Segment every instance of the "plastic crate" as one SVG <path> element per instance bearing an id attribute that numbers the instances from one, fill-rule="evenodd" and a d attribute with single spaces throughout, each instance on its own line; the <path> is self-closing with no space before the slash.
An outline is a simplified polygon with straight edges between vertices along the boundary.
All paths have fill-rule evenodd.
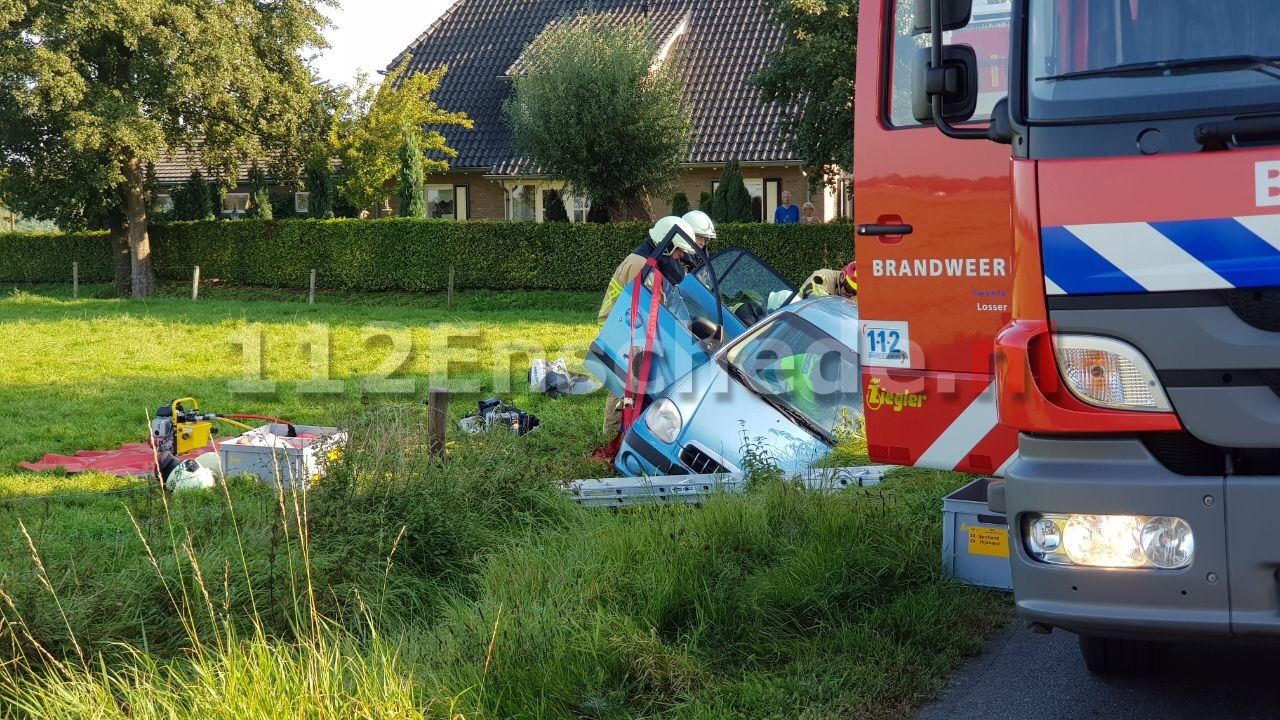
<path id="1" fill-rule="evenodd" d="M 238 437 L 217 441 L 219 456 L 227 476 L 253 475 L 265 484 L 286 489 L 307 487 L 324 473 L 330 453 L 346 440 L 346 432 L 334 427 L 293 425 L 298 436 L 315 436 L 310 438 L 285 438 L 289 426 L 281 424 L 267 424 L 246 432 Z M 269 434 L 282 438 L 281 445 L 251 444 L 265 441 Z"/>
<path id="2" fill-rule="evenodd" d="M 988 478 L 980 478 L 944 498 L 943 558 L 945 573 L 970 584 L 999 589 L 1012 590 L 1010 558 L 1009 529 L 1005 516 L 989 512 L 987 505 L 987 492 Z"/>

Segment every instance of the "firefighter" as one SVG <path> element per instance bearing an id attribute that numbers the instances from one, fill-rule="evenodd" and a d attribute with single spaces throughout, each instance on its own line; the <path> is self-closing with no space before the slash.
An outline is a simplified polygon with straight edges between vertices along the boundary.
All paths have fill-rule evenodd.
<path id="1" fill-rule="evenodd" d="M 686 223 L 676 216 L 666 216 L 658 221 L 648 232 L 648 238 L 625 258 L 615 271 L 611 279 L 598 315 L 598 323 L 603 324 L 612 310 L 614 305 L 628 283 L 632 282 L 643 268 L 649 256 L 663 240 L 673 227 L 678 226 L 691 237 L 695 235 L 694 230 Z M 694 248 L 681 234 L 677 233 L 673 242 L 673 246 L 666 256 L 678 260 L 695 253 Z M 659 263 L 666 279 L 678 282 L 669 263 L 660 259 Z"/>
<path id="2" fill-rule="evenodd" d="M 603 325 L 626 287 L 642 272 L 648 259 L 674 227 L 682 231 L 675 234 L 671 248 L 656 261 L 666 283 L 678 284 L 683 278 L 685 272 L 681 262 L 685 255 L 696 255 L 696 250 L 687 238 L 696 237 L 694 229 L 679 217 L 667 216 L 660 219 L 648 232 L 648 238 L 622 261 L 612 276 L 598 315 L 598 322 Z M 606 400 L 603 428 L 606 437 L 613 438 L 619 434 L 622 421 L 622 400 L 610 392 Z"/>
<path id="3" fill-rule="evenodd" d="M 693 210 L 682 216 L 683 220 L 690 225 L 695 234 L 695 241 L 699 249 L 705 251 L 711 241 L 717 238 L 714 223 L 706 213 L 700 210 Z"/>
<path id="4" fill-rule="evenodd" d="M 837 286 L 838 292 L 843 296 L 849 298 L 856 298 L 858 294 L 857 269 L 857 263 L 854 261 L 848 264 L 842 271 Z"/>
<path id="5" fill-rule="evenodd" d="M 857 296 L 858 291 L 856 269 L 856 262 L 850 262 L 843 270 L 823 269 L 814 271 L 801 287 L 799 297 L 804 298 L 818 296 L 835 295 L 851 299 Z"/>

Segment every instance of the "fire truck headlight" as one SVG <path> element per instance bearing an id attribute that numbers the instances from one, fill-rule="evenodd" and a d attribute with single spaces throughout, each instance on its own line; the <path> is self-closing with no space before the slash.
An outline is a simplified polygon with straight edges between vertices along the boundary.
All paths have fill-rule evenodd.
<path id="1" fill-rule="evenodd" d="M 1143 411 L 1168 412 L 1172 409 L 1151 365 L 1138 349 L 1127 343 L 1107 337 L 1084 335 L 1054 335 L 1053 343 L 1060 371 L 1068 386 L 1076 396 L 1085 402 L 1098 407 Z"/>
<path id="2" fill-rule="evenodd" d="M 666 443 L 670 444 L 675 442 L 682 428 L 683 420 L 681 415 L 674 402 L 666 398 L 662 398 L 646 411 L 644 418 L 645 424 L 656 437 Z"/>
<path id="3" fill-rule="evenodd" d="M 1189 566 L 1194 558 L 1194 538 L 1190 524 L 1181 518 L 1159 516 L 1041 514 L 1030 516 L 1025 525 L 1024 540 L 1027 551 L 1033 558 L 1049 564 L 1112 568 L 1179 569 Z"/>

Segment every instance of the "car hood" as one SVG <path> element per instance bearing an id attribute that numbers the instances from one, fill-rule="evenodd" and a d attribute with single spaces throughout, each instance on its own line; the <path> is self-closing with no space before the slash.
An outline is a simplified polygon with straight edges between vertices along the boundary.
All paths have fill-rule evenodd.
<path id="1" fill-rule="evenodd" d="M 667 396 L 678 408 L 684 421 L 678 442 L 683 447 L 694 446 L 711 453 L 731 470 L 743 470 L 752 455 L 763 460 L 765 455 L 784 470 L 798 472 L 807 469 L 829 452 L 830 446 L 791 420 L 730 376 L 717 362 L 713 361 L 697 369 L 675 385 Z"/>

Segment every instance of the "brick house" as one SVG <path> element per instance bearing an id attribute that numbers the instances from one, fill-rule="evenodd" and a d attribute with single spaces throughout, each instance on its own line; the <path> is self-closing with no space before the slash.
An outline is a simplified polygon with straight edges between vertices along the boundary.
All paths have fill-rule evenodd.
<path id="1" fill-rule="evenodd" d="M 758 0 L 459 0 L 387 67 L 394 70 L 408 56 L 410 72 L 428 71 L 446 64 L 450 70 L 432 99 L 447 111 L 463 111 L 475 122 L 475 129 L 437 128 L 458 153 L 448 174 L 428 177 L 427 204 L 433 218 L 543 220 L 546 201 L 563 188 L 563 182 L 531 172 L 516 150 L 501 105 L 512 94 L 510 78 L 520 71 L 523 50 L 551 25 L 589 7 L 601 14 L 649 23 L 662 60 L 679 53 L 685 93 L 693 109 L 691 145 L 678 188 L 696 209 L 701 193 L 712 192 L 726 162 L 737 158 L 762 220 L 771 222 L 782 191 L 790 191 L 795 203 L 813 202 L 819 218 L 826 220 L 849 214 L 841 186 L 812 192 L 799 161 L 783 142 L 779 108 L 761 101 L 758 91 L 747 84 L 784 40 L 784 29 L 770 19 Z M 572 221 L 584 221 L 589 207 L 583 201 L 565 197 L 565 206 Z M 669 213 L 670 196 L 651 198 L 655 216 Z"/>
<path id="2" fill-rule="evenodd" d="M 197 153 L 180 150 L 172 154 L 162 156 L 153 166 L 157 189 L 155 204 L 157 209 L 166 210 L 172 207 L 172 192 L 175 187 L 188 182 L 192 173 L 198 170 L 206 180 L 221 180 L 221 174 L 203 167 Z M 244 216 L 251 202 L 250 197 L 252 188 L 249 176 L 251 164 L 241 164 L 234 183 L 227 182 L 221 204 L 220 219 L 232 219 Z M 295 191 L 291 183 L 280 183 L 278 178 L 268 173 L 268 184 L 272 196 L 291 195 L 293 212 L 304 217 L 309 210 L 309 193 Z M 268 163 L 264 160 L 262 164 L 265 168 Z"/>

